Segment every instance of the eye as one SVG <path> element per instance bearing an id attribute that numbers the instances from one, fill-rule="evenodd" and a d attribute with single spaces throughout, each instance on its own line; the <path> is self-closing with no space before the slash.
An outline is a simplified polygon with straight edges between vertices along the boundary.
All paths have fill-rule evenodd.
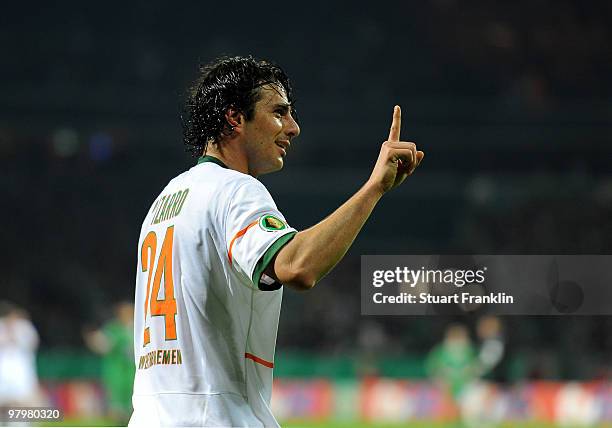
<path id="1" fill-rule="evenodd" d="M 275 116 L 276 117 L 280 119 L 281 118 L 287 115 L 289 111 L 289 106 L 285 105 L 278 105 L 274 108 L 273 112 Z"/>

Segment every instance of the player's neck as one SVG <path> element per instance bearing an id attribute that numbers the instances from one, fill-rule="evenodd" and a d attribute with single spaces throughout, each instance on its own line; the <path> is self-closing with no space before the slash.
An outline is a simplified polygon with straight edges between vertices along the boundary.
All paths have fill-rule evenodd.
<path id="1" fill-rule="evenodd" d="M 229 168 L 241 172 L 245 174 L 249 174 L 248 163 L 245 155 L 239 151 L 232 149 L 232 145 L 223 144 L 218 146 L 211 144 L 207 149 L 205 155 L 208 156 L 212 156 L 218 159 L 225 164 Z"/>

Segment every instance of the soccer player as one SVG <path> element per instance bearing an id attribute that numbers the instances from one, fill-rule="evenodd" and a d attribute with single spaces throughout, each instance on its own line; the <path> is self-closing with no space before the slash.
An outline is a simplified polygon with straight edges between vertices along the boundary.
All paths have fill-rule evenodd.
<path id="1" fill-rule="evenodd" d="M 12 406 L 30 407 L 43 405 L 44 399 L 39 388 L 36 368 L 36 353 L 39 343 L 39 336 L 26 311 L 12 302 L 6 301 L 0 301 L 0 409 Z"/>
<path id="2" fill-rule="evenodd" d="M 479 373 L 479 365 L 477 353 L 471 341 L 467 328 L 461 324 L 452 324 L 446 328 L 443 342 L 435 347 L 428 356 L 426 363 L 426 368 L 429 375 L 441 388 L 448 391 L 457 404 L 459 403 L 461 395 L 469 384 L 476 379 Z"/>
<path id="3" fill-rule="evenodd" d="M 108 400 L 108 417 L 115 423 L 123 425 L 128 421 L 131 411 L 130 399 L 132 394 L 134 372 L 133 335 L 134 328 L 133 324 L 134 308 L 132 302 L 120 301 L 114 307 L 115 316 L 99 329 L 84 332 L 84 340 L 88 347 L 93 351 L 103 356 L 102 361 L 102 380 Z"/>
<path id="4" fill-rule="evenodd" d="M 139 240 L 135 303 L 135 377 L 131 426 L 278 426 L 270 408 L 275 345 L 283 284 L 299 290 L 309 290 L 341 260 L 383 194 L 402 183 L 417 167 L 424 155 L 413 143 L 400 142 L 401 109 L 395 106 L 389 138 L 383 143 L 371 176 L 356 194 L 324 220 L 309 229 L 299 232 L 290 227 L 264 186 L 256 177 L 282 169 L 293 140 L 300 132 L 292 102 L 292 89 L 288 78 L 279 66 L 249 57 L 221 58 L 202 68 L 187 100 L 184 142 L 199 158 L 196 166 L 172 179 L 152 204 L 144 220 Z"/>

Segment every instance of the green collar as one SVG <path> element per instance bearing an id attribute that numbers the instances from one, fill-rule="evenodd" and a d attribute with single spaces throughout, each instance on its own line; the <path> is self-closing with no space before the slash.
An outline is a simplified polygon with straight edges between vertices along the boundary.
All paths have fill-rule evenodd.
<path id="1" fill-rule="evenodd" d="M 215 157 L 208 155 L 199 158 L 197 164 L 200 164 L 206 162 L 212 162 L 222 167 L 227 169 L 228 168 L 222 161 Z"/>

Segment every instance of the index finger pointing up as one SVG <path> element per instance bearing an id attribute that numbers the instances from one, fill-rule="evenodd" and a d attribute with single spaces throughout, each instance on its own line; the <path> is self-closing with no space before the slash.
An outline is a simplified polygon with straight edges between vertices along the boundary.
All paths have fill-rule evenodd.
<path id="1" fill-rule="evenodd" d="M 390 130 L 389 135 L 388 141 L 398 142 L 400 138 L 401 120 L 401 109 L 399 105 L 395 105 L 393 113 L 393 118 Z"/>

